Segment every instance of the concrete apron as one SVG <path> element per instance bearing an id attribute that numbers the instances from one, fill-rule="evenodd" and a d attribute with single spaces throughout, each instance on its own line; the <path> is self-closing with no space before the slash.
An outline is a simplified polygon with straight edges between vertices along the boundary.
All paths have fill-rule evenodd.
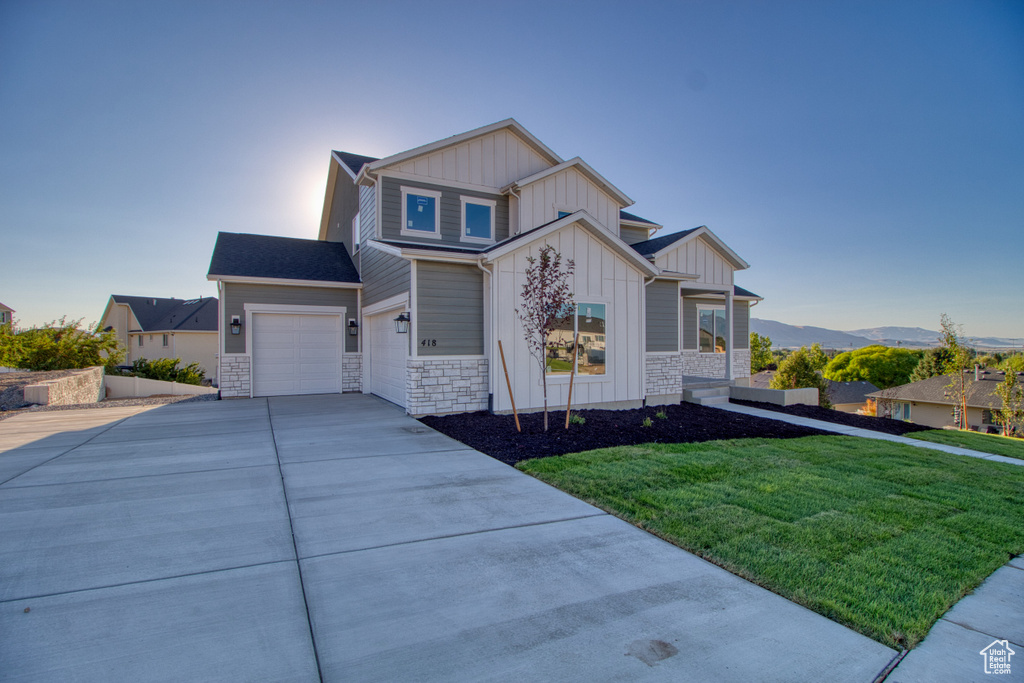
<path id="1" fill-rule="evenodd" d="M 246 400 L 162 407 L 104 422 L 100 410 L 36 414 L 31 425 L 19 417 L 0 422 L 0 496 L 0 660 L 6 680 L 481 680 L 701 680 L 872 681 L 896 655 L 894 651 L 727 572 L 425 427 L 384 401 L 359 394 Z"/>

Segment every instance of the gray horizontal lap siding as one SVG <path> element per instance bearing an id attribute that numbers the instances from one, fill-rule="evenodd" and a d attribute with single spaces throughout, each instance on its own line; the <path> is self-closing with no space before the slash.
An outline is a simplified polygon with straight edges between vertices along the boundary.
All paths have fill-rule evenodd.
<path id="1" fill-rule="evenodd" d="M 244 304 L 250 303 L 346 307 L 347 318 L 355 318 L 357 311 L 357 290 L 294 286 L 233 283 L 225 283 L 222 309 L 224 316 L 222 328 L 225 332 L 225 353 L 246 353 L 245 343 L 246 333 L 244 328 L 245 318 Z M 358 352 L 358 338 L 345 333 L 345 352 Z M 230 323 L 232 315 L 237 315 L 243 323 L 243 331 L 238 335 L 230 334 Z"/>
<path id="2" fill-rule="evenodd" d="M 361 232 L 360 238 L 361 246 L 365 246 L 365 242 L 376 237 L 375 229 L 376 211 L 376 192 L 375 187 L 369 186 L 360 186 L 358 199 L 361 224 L 360 228 Z"/>
<path id="3" fill-rule="evenodd" d="M 724 300 L 705 299 L 686 297 L 683 301 L 684 320 L 683 331 L 683 349 L 688 350 L 697 350 L 697 331 L 698 327 L 697 310 L 697 305 L 713 305 L 724 306 Z M 749 307 L 746 301 L 734 301 L 733 308 L 734 317 L 733 322 L 733 341 L 734 349 L 749 349 Z"/>
<path id="4" fill-rule="evenodd" d="M 495 201 L 495 231 L 496 242 L 505 239 L 509 236 L 509 219 L 508 198 L 501 195 L 484 193 L 386 177 L 382 179 L 383 193 L 381 205 L 383 239 L 388 240 L 414 241 L 434 245 L 445 243 L 462 247 L 480 245 L 462 241 L 462 209 L 461 196 L 471 196 Z M 440 227 L 441 239 L 406 235 L 401 234 L 402 199 L 401 188 L 403 187 L 412 187 L 441 192 L 440 209 Z"/>
<path id="5" fill-rule="evenodd" d="M 333 242 L 343 242 L 350 256 L 355 253 L 352 237 L 352 223 L 355 216 L 360 210 L 359 203 L 359 191 L 348 175 L 342 168 L 337 171 L 337 178 L 328 221 L 326 240 Z"/>
<path id="6" fill-rule="evenodd" d="M 678 350 L 679 285 L 672 281 L 655 281 L 646 287 L 646 335 L 647 339 L 646 348 L 647 352 L 674 352 Z"/>
<path id="7" fill-rule="evenodd" d="M 417 271 L 417 304 L 416 317 L 417 337 L 414 341 L 421 356 L 483 355 L 483 284 L 481 271 L 474 266 L 469 266 L 421 261 L 416 263 Z"/>
<path id="8" fill-rule="evenodd" d="M 408 292 L 410 288 L 410 262 L 404 259 L 367 246 L 360 254 L 361 262 L 361 278 L 364 284 L 362 306 L 369 306 L 394 296 Z"/>

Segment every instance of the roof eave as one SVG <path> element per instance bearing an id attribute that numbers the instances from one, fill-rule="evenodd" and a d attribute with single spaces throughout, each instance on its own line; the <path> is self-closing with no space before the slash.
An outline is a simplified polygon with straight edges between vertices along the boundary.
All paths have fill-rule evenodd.
<path id="1" fill-rule="evenodd" d="M 518 239 L 510 238 L 507 244 L 500 244 L 480 254 L 485 261 L 490 262 L 520 248 L 524 245 L 545 237 L 573 223 L 579 223 L 586 227 L 626 260 L 632 263 L 649 277 L 655 277 L 661 272 L 658 268 L 638 254 L 605 227 L 585 210 L 580 210 L 537 229 L 536 233 L 527 239 Z"/>
<path id="2" fill-rule="evenodd" d="M 424 145 L 384 158 L 364 166 L 359 175 L 379 170 L 392 165 L 448 147 L 453 146 L 474 138 L 504 129 L 509 129 L 525 140 L 549 162 L 555 165 L 562 163 L 561 158 L 512 118 L 501 121 Z"/>
<path id="3" fill-rule="evenodd" d="M 635 202 L 623 192 L 591 167 L 581 158 L 577 156 L 569 160 L 512 183 L 508 187 L 521 188 L 539 181 L 551 175 L 573 167 L 578 167 L 586 177 L 596 184 L 604 191 L 616 199 L 623 207 L 632 206 Z"/>

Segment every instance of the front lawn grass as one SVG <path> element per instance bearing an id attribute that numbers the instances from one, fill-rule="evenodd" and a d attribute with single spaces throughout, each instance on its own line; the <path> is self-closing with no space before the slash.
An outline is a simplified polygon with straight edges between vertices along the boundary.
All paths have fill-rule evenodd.
<path id="1" fill-rule="evenodd" d="M 756 439 L 619 447 L 520 462 L 516 467 L 773 591 L 892 647 L 913 647 L 941 615 L 1011 557 L 1024 551 L 1024 468 L 881 441 L 839 436 L 817 436 L 786 440 Z"/>
<path id="2" fill-rule="evenodd" d="M 972 432 L 949 430 L 930 430 L 928 431 L 907 433 L 905 436 L 926 441 L 969 449 L 1024 460 L 1024 439 Z"/>

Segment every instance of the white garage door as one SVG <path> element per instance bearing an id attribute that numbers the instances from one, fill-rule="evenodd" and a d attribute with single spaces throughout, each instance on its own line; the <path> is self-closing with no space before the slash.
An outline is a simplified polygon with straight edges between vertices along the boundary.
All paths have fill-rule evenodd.
<path id="1" fill-rule="evenodd" d="M 366 318 L 369 332 L 370 356 L 369 392 L 404 407 L 406 403 L 406 373 L 407 349 L 409 334 L 397 334 L 393 320 L 397 315 L 397 311 L 382 314 Z"/>
<path id="2" fill-rule="evenodd" d="M 252 379 L 254 396 L 336 393 L 341 392 L 341 358 L 343 338 L 340 315 L 254 313 L 252 317 Z"/>

